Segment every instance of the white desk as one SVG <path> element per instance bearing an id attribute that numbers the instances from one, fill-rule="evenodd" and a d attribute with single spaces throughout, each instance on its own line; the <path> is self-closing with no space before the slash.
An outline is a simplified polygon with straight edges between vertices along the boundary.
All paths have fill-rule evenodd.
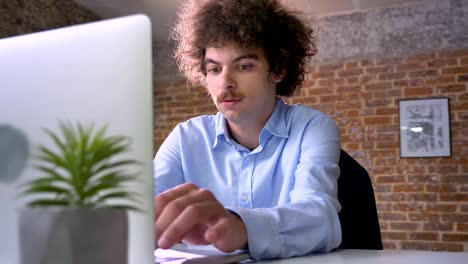
<path id="1" fill-rule="evenodd" d="M 268 261 L 262 261 L 258 263 L 289 264 L 370 264 L 399 264 L 403 263 L 414 264 L 468 264 L 468 253 L 464 252 L 445 252 L 425 251 L 403 250 L 341 250 L 323 254 L 314 254 L 302 257 Z"/>

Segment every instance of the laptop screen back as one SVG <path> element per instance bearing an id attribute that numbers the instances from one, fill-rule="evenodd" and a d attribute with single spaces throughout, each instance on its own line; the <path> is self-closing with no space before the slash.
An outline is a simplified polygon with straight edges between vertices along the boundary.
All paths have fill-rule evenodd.
<path id="1" fill-rule="evenodd" d="M 128 263 L 151 263 L 153 259 L 154 242 L 152 160 L 153 154 L 153 134 L 151 30 L 149 19 L 142 15 L 125 17 L 0 40 L 0 206 L 2 213 L 0 220 L 0 263 L 19 263 L 18 211 L 24 208 L 24 202 L 18 199 L 19 189 L 22 184 L 38 175 L 37 171 L 33 168 L 37 145 L 53 143 L 42 129 L 56 130 L 60 120 L 75 123 L 92 124 L 96 127 L 107 125 L 109 135 L 124 135 L 130 137 L 132 144 L 128 155 L 142 163 L 140 178 L 139 182 L 129 186 L 134 191 L 140 193 L 142 213 L 129 213 L 129 244 Z"/>

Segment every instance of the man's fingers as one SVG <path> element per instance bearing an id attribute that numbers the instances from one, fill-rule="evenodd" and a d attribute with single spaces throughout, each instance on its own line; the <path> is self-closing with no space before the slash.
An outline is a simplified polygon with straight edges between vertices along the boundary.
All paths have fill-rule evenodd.
<path id="1" fill-rule="evenodd" d="M 162 248 L 168 248 L 172 246 L 176 243 L 184 239 L 185 236 L 195 228 L 201 225 L 208 225 L 214 219 L 221 217 L 227 213 L 223 207 L 216 201 L 211 201 L 207 202 L 202 202 L 191 204 L 181 213 L 167 226 L 163 232 L 158 240 L 158 245 Z M 203 239 L 204 233 L 200 232 L 201 239 Z"/>
<path id="2" fill-rule="evenodd" d="M 222 218 L 217 221 L 215 225 L 209 227 L 205 233 L 205 239 L 214 246 L 222 251 L 227 252 L 231 252 L 238 249 L 245 247 L 247 240 L 246 230 L 244 225 L 242 221 L 235 216 L 231 215 L 231 216 Z"/>
<path id="3" fill-rule="evenodd" d="M 156 224 L 155 226 L 157 235 L 161 235 L 168 226 L 172 224 L 175 220 L 180 215 L 192 205 L 208 202 L 212 202 L 216 201 L 212 193 L 205 189 L 190 189 L 187 193 L 174 199 L 167 204 L 165 206 L 159 216 L 156 220 Z M 197 223 L 197 218 L 193 218 L 189 220 Z M 197 216 L 191 216 L 194 217 L 199 217 Z"/>
<path id="4" fill-rule="evenodd" d="M 172 201 L 180 197 L 185 195 L 194 190 L 196 190 L 199 188 L 197 186 L 191 183 L 184 183 L 186 184 L 179 185 L 173 188 L 161 193 L 157 196 L 154 198 L 155 214 L 155 219 L 157 220 L 162 212 L 166 206 L 168 204 Z"/>

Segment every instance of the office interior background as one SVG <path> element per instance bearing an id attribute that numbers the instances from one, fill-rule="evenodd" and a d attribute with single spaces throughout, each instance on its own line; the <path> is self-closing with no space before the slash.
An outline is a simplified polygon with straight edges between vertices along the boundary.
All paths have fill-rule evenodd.
<path id="1" fill-rule="evenodd" d="M 448 251 L 468 251 L 468 0 L 424 0 L 420 1 L 401 1 L 397 4 L 353 11 L 310 15 L 309 20 L 315 29 L 318 46 L 317 56 L 309 63 L 309 72 L 306 76 L 301 92 L 286 101 L 290 103 L 302 103 L 316 108 L 333 117 L 340 129 L 343 148 L 368 170 L 374 187 L 383 242 L 385 249 L 406 249 Z M 171 43 L 166 39 L 154 39 L 154 129 L 155 151 L 176 124 L 196 115 L 216 113 L 216 109 L 202 87 L 190 87 L 178 72 L 171 58 Z M 451 156 L 408 158 L 400 156 L 399 100 L 421 98 L 449 98 Z M 72 0 L 0 0 L 0 38 L 7 37 L 104 19 L 98 13 Z"/>

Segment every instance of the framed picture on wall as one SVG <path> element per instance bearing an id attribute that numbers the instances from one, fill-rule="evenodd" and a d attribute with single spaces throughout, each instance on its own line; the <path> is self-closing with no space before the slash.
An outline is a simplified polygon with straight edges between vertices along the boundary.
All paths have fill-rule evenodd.
<path id="1" fill-rule="evenodd" d="M 399 100 L 399 107 L 400 135 L 400 157 L 447 157 L 451 156 L 450 127 L 449 102 L 449 98 L 432 98 L 429 99 Z"/>

